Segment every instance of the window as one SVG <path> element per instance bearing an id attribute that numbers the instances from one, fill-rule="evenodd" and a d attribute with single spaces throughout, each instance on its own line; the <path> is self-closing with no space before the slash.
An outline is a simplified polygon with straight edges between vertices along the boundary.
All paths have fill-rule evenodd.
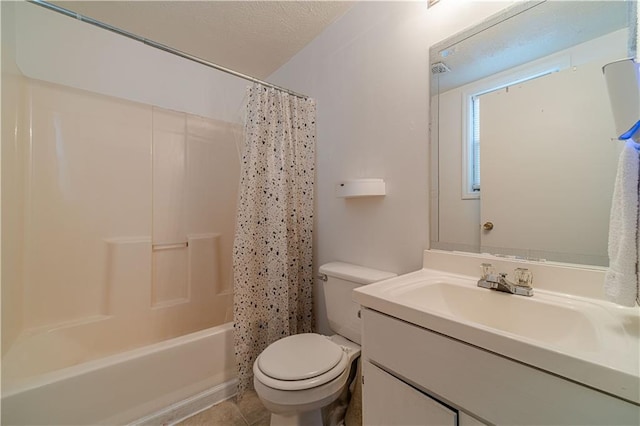
<path id="1" fill-rule="evenodd" d="M 471 144 L 471 177 L 470 187 L 471 191 L 476 192 L 480 191 L 480 95 L 472 96 L 471 101 L 472 124 L 470 145 Z"/>
<path id="2" fill-rule="evenodd" d="M 463 139 L 463 177 L 462 199 L 480 199 L 481 177 L 480 171 L 481 167 L 480 148 L 481 140 L 480 113 L 481 97 L 486 94 L 509 88 L 511 86 L 529 81 L 558 71 L 564 66 L 558 65 L 551 66 L 547 65 L 546 69 L 538 69 L 505 76 L 498 80 L 487 81 L 473 85 L 472 91 L 463 92 L 463 116 L 465 131 Z"/>

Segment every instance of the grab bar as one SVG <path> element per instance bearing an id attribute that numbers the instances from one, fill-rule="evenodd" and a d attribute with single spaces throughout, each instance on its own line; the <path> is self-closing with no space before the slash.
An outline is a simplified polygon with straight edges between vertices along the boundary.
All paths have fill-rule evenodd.
<path id="1" fill-rule="evenodd" d="M 152 251 L 167 250 L 181 248 L 187 248 L 188 246 L 188 240 L 187 242 L 165 243 L 152 244 Z"/>

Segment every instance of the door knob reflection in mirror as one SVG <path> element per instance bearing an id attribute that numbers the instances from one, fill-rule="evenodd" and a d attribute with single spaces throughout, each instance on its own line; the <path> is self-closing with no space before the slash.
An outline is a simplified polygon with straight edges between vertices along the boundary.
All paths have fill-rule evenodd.
<path id="1" fill-rule="evenodd" d="M 483 230 L 488 231 L 492 230 L 494 228 L 494 224 L 491 222 L 485 222 L 483 225 Z"/>

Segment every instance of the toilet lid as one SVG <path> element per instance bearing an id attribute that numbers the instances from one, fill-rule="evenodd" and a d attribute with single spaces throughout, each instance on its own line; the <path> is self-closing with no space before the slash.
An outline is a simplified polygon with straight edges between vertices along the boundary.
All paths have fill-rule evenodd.
<path id="1" fill-rule="evenodd" d="M 268 346 L 262 353 L 258 359 L 258 366 L 263 373 L 270 377 L 280 380 L 302 380 L 318 376 L 330 370 L 338 364 L 342 357 L 342 348 L 325 337 L 314 333 L 307 333 L 290 336 L 279 340 Z"/>

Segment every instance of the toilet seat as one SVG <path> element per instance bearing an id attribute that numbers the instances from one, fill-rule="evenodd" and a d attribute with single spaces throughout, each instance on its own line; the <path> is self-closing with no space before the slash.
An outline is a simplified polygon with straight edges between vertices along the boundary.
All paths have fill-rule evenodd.
<path id="1" fill-rule="evenodd" d="M 272 388 L 282 390 L 297 390 L 308 389 L 322 385 L 331 381 L 344 372 L 348 365 L 348 356 L 343 348 L 325 336 L 312 333 L 307 333 L 287 337 L 272 344 L 260 354 L 253 366 L 254 375 L 261 383 Z"/>
<path id="2" fill-rule="evenodd" d="M 283 338 L 269 345 L 262 353 L 258 361 L 260 370 L 268 376 L 278 380 L 302 380 L 318 376 L 332 369 L 339 361 L 342 355 L 342 348 L 324 336 L 313 333 L 304 333 Z"/>

